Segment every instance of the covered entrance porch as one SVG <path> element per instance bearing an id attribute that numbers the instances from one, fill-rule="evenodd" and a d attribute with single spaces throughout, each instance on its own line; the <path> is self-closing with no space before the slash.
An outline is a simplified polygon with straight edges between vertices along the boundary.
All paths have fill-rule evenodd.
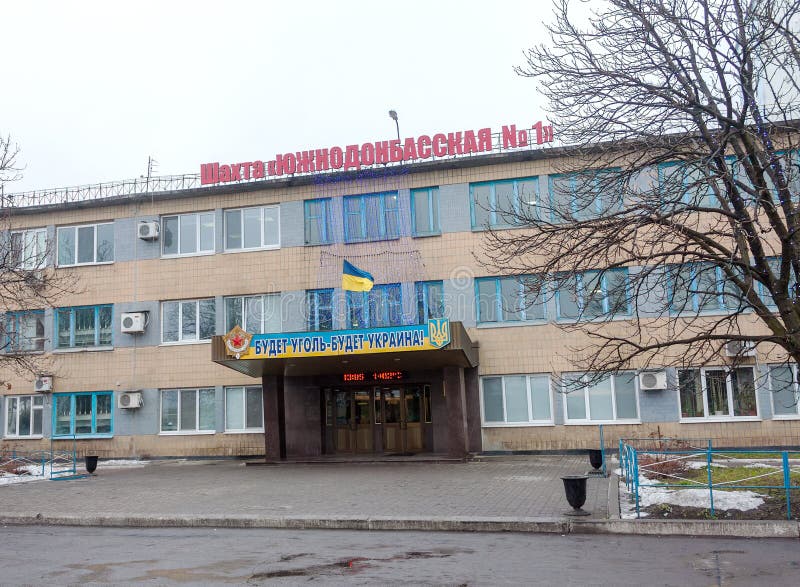
<path id="1" fill-rule="evenodd" d="M 212 358 L 217 363 L 261 379 L 263 395 L 266 461 L 385 457 L 439 455 L 458 459 L 481 449 L 480 416 L 477 368 L 478 348 L 469 338 L 461 323 L 450 323 L 450 340 L 444 347 L 435 349 L 348 353 L 344 352 L 331 356 L 311 356 L 235 358 L 226 350 L 224 337 L 215 337 L 212 343 Z"/>

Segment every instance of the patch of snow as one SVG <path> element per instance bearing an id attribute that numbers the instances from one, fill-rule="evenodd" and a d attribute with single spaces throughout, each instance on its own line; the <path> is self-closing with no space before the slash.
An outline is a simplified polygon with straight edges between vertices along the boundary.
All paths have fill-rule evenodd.
<path id="1" fill-rule="evenodd" d="M 149 461 L 130 459 L 119 459 L 115 460 L 99 460 L 98 464 L 98 468 L 111 468 L 134 467 L 143 467 L 151 463 Z"/>
<path id="2" fill-rule="evenodd" d="M 708 488 L 692 488 L 682 489 L 653 487 L 642 485 L 653 482 L 640 475 L 639 498 L 640 510 L 652 505 L 667 504 L 687 507 L 710 508 L 710 497 Z M 755 509 L 761 506 L 764 502 L 763 496 L 750 490 L 731 491 L 714 489 L 714 504 L 715 510 L 729 510 L 734 509 L 744 511 Z M 620 479 L 620 500 L 621 518 L 630 519 L 636 517 L 635 501 L 633 492 L 627 490 L 624 482 Z"/>

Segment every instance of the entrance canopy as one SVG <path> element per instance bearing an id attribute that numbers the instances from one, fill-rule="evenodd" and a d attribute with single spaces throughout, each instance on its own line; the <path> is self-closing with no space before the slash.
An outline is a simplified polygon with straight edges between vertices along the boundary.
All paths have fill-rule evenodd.
<path id="1" fill-rule="evenodd" d="M 274 375 L 297 376 L 375 371 L 383 372 L 438 369 L 445 366 L 474 367 L 478 365 L 478 345 L 472 342 L 461 322 L 451 322 L 446 319 L 431 319 L 426 324 L 372 329 L 251 335 L 237 328 L 224 336 L 215 336 L 212 340 L 212 361 L 251 376 Z"/>

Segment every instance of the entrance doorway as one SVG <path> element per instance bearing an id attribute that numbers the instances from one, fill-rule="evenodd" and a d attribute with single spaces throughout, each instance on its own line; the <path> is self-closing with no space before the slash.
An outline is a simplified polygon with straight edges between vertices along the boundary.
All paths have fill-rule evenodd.
<path id="1" fill-rule="evenodd" d="M 383 443 L 384 453 L 413 454 L 424 450 L 424 436 L 423 424 L 427 419 L 423 413 L 427 406 L 425 394 L 422 386 L 406 386 L 402 387 L 390 387 L 376 388 L 376 407 L 382 407 Z"/>
<path id="2" fill-rule="evenodd" d="M 335 451 L 346 453 L 367 453 L 373 451 L 372 410 L 371 389 L 337 389 L 333 391 L 334 413 L 333 423 L 334 431 L 333 438 Z"/>
<path id="3" fill-rule="evenodd" d="M 430 385 L 397 385 L 365 388 L 327 388 L 323 390 L 325 417 L 324 443 L 329 447 L 325 452 L 344 453 L 380 453 L 408 455 L 426 451 L 426 427 L 431 426 Z"/>

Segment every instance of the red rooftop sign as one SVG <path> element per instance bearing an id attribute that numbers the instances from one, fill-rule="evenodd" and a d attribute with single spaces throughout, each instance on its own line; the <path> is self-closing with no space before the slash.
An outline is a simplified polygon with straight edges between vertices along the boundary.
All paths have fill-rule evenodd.
<path id="1" fill-rule="evenodd" d="M 253 161 L 229 164 L 211 163 L 201 164 L 201 184 L 215 184 L 277 176 L 337 170 L 348 170 L 382 164 L 406 162 L 428 159 L 469 155 L 493 150 L 491 127 L 475 131 L 471 130 L 406 138 L 402 145 L 400 140 L 381 141 L 359 145 L 310 150 L 283 154 L 270 161 Z M 511 149 L 553 142 L 553 128 L 539 121 L 530 128 L 517 130 L 516 125 L 503 126 L 498 138 L 498 149 Z"/>

